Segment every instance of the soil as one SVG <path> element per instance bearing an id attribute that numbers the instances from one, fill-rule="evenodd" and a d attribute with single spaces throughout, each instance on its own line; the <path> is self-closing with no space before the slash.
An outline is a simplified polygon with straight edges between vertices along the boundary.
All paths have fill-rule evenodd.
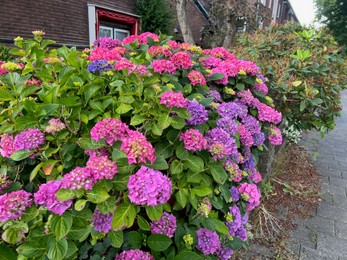
<path id="1" fill-rule="evenodd" d="M 251 217 L 250 222 L 253 227 L 252 231 L 254 235 L 253 240 L 250 240 L 250 249 L 241 251 L 234 256 L 234 259 L 292 259 L 290 252 L 286 250 L 285 243 L 291 231 L 297 227 L 296 220 L 306 218 L 313 215 L 317 206 L 320 201 L 320 188 L 319 183 L 320 177 L 309 156 L 304 147 L 294 144 L 288 144 L 287 146 L 278 157 L 268 181 L 262 183 L 262 203 L 254 212 Z M 251 251 L 255 246 L 257 253 Z M 260 250 L 262 255 L 267 257 L 259 257 Z"/>

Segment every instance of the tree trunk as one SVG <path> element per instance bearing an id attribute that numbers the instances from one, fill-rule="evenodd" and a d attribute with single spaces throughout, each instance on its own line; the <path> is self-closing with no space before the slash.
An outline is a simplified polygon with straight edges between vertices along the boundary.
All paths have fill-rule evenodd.
<path id="1" fill-rule="evenodd" d="M 192 32 L 189 26 L 188 21 L 186 10 L 186 8 L 187 0 L 176 0 L 176 6 L 177 16 L 180 27 L 184 41 L 187 43 L 194 45 L 195 43 L 193 37 Z"/>
<path id="2" fill-rule="evenodd" d="M 226 31 L 222 46 L 227 49 L 231 47 L 232 45 L 237 32 L 237 22 L 228 22 L 226 26 Z"/>

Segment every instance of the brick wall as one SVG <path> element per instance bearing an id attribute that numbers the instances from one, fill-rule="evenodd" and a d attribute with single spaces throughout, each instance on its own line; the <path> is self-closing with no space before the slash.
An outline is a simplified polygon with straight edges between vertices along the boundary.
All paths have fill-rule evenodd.
<path id="1" fill-rule="evenodd" d="M 100 5 L 111 8 L 130 13 L 134 13 L 134 0 L 128 0 L 57 0 L 53 1 L 41 0 L 30 1 L 26 0 L 1 0 L 0 13 L 0 42 L 6 40 L 11 41 L 19 35 L 24 38 L 28 38 L 32 36 L 31 31 L 38 29 L 46 32 L 46 38 L 54 39 L 57 43 L 83 46 L 89 46 L 88 15 L 88 10 L 87 3 Z"/>

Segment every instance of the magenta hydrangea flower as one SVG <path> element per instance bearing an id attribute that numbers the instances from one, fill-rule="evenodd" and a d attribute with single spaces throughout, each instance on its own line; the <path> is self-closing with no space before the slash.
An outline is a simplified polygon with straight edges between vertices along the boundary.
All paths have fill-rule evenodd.
<path id="1" fill-rule="evenodd" d="M 251 133 L 248 129 L 247 130 L 243 124 L 240 124 L 238 127 L 238 131 L 240 135 L 240 140 L 243 145 L 249 147 L 253 145 L 253 138 Z"/>
<path id="2" fill-rule="evenodd" d="M 237 63 L 239 70 L 245 72 L 247 74 L 254 76 L 259 72 L 259 70 L 258 66 L 254 63 L 250 61 L 240 60 L 238 60 Z"/>
<path id="3" fill-rule="evenodd" d="M 139 35 L 131 35 L 127 37 L 122 40 L 122 44 L 125 45 L 130 44 L 136 41 L 137 40 L 138 42 L 139 38 Z"/>
<path id="4" fill-rule="evenodd" d="M 191 116 L 191 119 L 185 121 L 190 125 L 199 125 L 204 123 L 208 121 L 208 112 L 203 105 L 202 105 L 195 101 L 189 101 L 188 104 L 187 108 Z"/>
<path id="5" fill-rule="evenodd" d="M 210 57 L 206 58 L 201 60 L 201 61 L 204 67 L 208 69 L 212 69 L 219 66 L 222 61 L 220 58 L 213 57 Z"/>
<path id="6" fill-rule="evenodd" d="M 159 41 L 160 40 L 160 36 L 156 34 L 149 32 L 143 32 L 145 33 L 141 33 L 138 38 L 139 39 L 139 43 L 143 44 L 147 44 L 148 40 L 147 39 L 148 37 L 155 41 Z"/>
<path id="7" fill-rule="evenodd" d="M 14 150 L 16 151 L 24 149 L 25 150 L 30 151 L 30 149 L 38 149 L 45 141 L 45 137 L 44 135 L 39 129 L 35 128 L 31 128 L 23 131 L 15 137 L 14 142 Z"/>
<path id="8" fill-rule="evenodd" d="M 99 180 L 103 179 L 107 179 L 111 180 L 113 177 L 118 171 L 118 170 L 116 162 L 109 160 L 107 156 L 98 156 L 93 157 L 90 157 L 85 167 L 89 170 L 93 180 L 96 182 Z"/>
<path id="9" fill-rule="evenodd" d="M 217 254 L 218 260 L 227 260 L 231 259 L 232 256 L 234 252 L 233 250 L 227 247 L 224 247 L 220 249 L 217 252 Z"/>
<path id="10" fill-rule="evenodd" d="M 14 139 L 12 135 L 7 134 L 3 134 L 1 135 L 0 148 L 1 146 L 0 151 L 1 155 L 6 158 L 10 158 L 11 156 L 14 152 L 15 151 L 14 146 Z"/>
<path id="11" fill-rule="evenodd" d="M 130 74 L 134 68 L 135 65 L 127 59 L 125 58 L 121 58 L 120 60 L 115 63 L 114 69 L 118 71 L 125 70 L 125 69 L 128 70 L 128 74 Z"/>
<path id="12" fill-rule="evenodd" d="M 180 141 L 183 141 L 184 143 L 184 147 L 188 150 L 196 151 L 204 149 L 208 148 L 207 147 L 207 141 L 199 131 L 195 129 L 190 129 L 185 132 L 180 134 Z"/>
<path id="13" fill-rule="evenodd" d="M 188 100 L 184 97 L 182 92 L 176 92 L 170 91 L 162 94 L 160 98 L 160 104 L 162 104 L 168 107 L 186 108 L 188 104 Z"/>
<path id="14" fill-rule="evenodd" d="M 157 170 L 152 169 L 142 166 L 141 167 L 136 174 L 130 176 L 127 186 L 129 190 L 128 196 L 131 202 L 137 205 L 155 206 L 161 204 L 166 203 L 170 199 L 172 188 L 172 184 L 170 179 Z"/>
<path id="15" fill-rule="evenodd" d="M 103 48 L 108 48 L 106 49 L 111 50 L 116 47 L 121 45 L 121 42 L 117 39 L 115 39 L 107 37 L 100 37 L 93 42 L 94 48 L 100 47 Z"/>
<path id="16" fill-rule="evenodd" d="M 14 220 L 20 218 L 23 214 L 26 209 L 26 208 L 30 207 L 32 201 L 31 197 L 31 193 L 27 192 L 23 190 L 18 190 L 20 191 L 14 191 L 0 196 L 0 222 L 4 222 L 8 220 Z"/>
<path id="17" fill-rule="evenodd" d="M 220 128 L 215 128 L 207 132 L 207 133 L 205 137 L 207 141 L 207 147 L 209 151 L 215 160 L 224 158 L 232 155 L 233 154 L 237 153 L 237 147 L 234 139 L 230 137 L 230 135 L 222 129 Z"/>
<path id="18" fill-rule="evenodd" d="M 52 180 L 54 181 L 50 181 L 45 184 L 41 184 L 38 191 L 34 194 L 34 202 L 38 205 L 45 207 L 50 211 L 59 215 L 62 215 L 71 205 L 73 201 L 72 199 L 70 200 L 62 201 L 58 200 L 56 196 L 55 195 L 57 191 L 61 188 L 62 182 L 60 181 L 56 181 Z"/>
<path id="19" fill-rule="evenodd" d="M 240 101 L 241 103 L 249 106 L 253 106 L 254 102 L 255 99 L 253 95 L 249 89 L 245 90 L 244 90 L 237 93 L 237 95 L 240 99 Z"/>
<path id="20" fill-rule="evenodd" d="M 62 182 L 61 187 L 62 188 L 73 190 L 81 190 L 79 189 L 91 190 L 92 188 L 95 183 L 95 181 L 92 176 L 91 171 L 90 169 L 86 168 L 76 167 L 75 169 L 68 173 L 64 175 L 63 179 L 60 181 Z"/>
<path id="21" fill-rule="evenodd" d="M 111 213 L 107 214 L 103 214 L 97 209 L 96 209 L 93 214 L 93 222 L 94 230 L 99 231 L 97 232 L 108 233 L 112 228 L 112 224 L 113 214 Z"/>
<path id="22" fill-rule="evenodd" d="M 221 247 L 221 242 L 220 242 L 218 234 L 214 231 L 210 231 L 210 230 L 204 228 L 200 228 L 200 229 L 196 231 L 198 242 L 197 249 L 201 251 L 204 255 L 213 254 L 217 252 Z"/>
<path id="23" fill-rule="evenodd" d="M 259 183 L 262 179 L 262 177 L 260 173 L 255 168 L 251 168 L 246 172 L 248 172 L 248 176 L 247 178 L 255 183 Z"/>
<path id="24" fill-rule="evenodd" d="M 116 48 L 114 48 L 111 50 L 110 50 L 107 48 L 101 47 L 97 47 L 99 48 L 94 48 L 88 58 L 91 62 L 99 60 L 114 61 L 119 60 L 123 57 L 121 55 Z"/>
<path id="25" fill-rule="evenodd" d="M 271 127 L 270 125 L 268 137 L 270 143 L 275 145 L 279 145 L 282 144 L 282 137 L 280 129 L 275 126 L 272 125 Z"/>
<path id="26" fill-rule="evenodd" d="M 152 62 L 152 66 L 155 73 L 156 72 L 161 73 L 159 74 L 166 73 L 175 74 L 176 72 L 176 68 L 174 63 L 169 60 L 155 60 Z"/>
<path id="27" fill-rule="evenodd" d="M 45 132 L 55 134 L 55 132 L 61 131 L 62 130 L 66 128 L 66 125 L 64 123 L 63 124 L 59 118 L 53 118 L 48 121 L 49 125 L 45 127 Z"/>
<path id="28" fill-rule="evenodd" d="M 260 204 L 260 196 L 261 198 L 260 192 L 255 184 L 242 183 L 238 188 L 238 190 L 244 200 L 248 202 L 246 206 L 246 209 L 249 211 L 253 210 L 256 207 Z"/>
<path id="29" fill-rule="evenodd" d="M 170 57 L 170 61 L 174 64 L 176 68 L 189 69 L 193 67 L 193 63 L 191 59 L 189 54 L 188 53 L 183 51 L 180 51 L 174 54 Z"/>
<path id="30" fill-rule="evenodd" d="M 282 117 L 281 113 L 263 103 L 259 103 L 257 106 L 258 113 L 258 117 L 260 121 L 265 121 L 276 124 L 280 123 L 282 119 Z"/>
<path id="31" fill-rule="evenodd" d="M 236 60 L 236 59 L 235 55 L 232 54 L 225 49 L 226 48 L 220 47 L 216 47 L 211 50 L 211 55 L 213 55 L 215 57 L 221 58 L 227 60 L 225 59 L 232 60 Z"/>
<path id="32" fill-rule="evenodd" d="M 263 84 L 256 83 L 253 88 L 254 91 L 257 91 L 264 94 L 265 95 L 269 94 L 268 93 L 268 86 L 267 88 L 266 84 L 262 83 Z"/>
<path id="33" fill-rule="evenodd" d="M 117 141 L 126 136 L 129 129 L 127 125 L 119 120 L 112 118 L 108 118 L 102 120 L 95 124 L 95 126 L 91 129 L 90 133 L 93 140 L 98 141 L 101 139 L 105 139 L 106 142 L 111 146 Z"/>
<path id="34" fill-rule="evenodd" d="M 206 80 L 202 73 L 198 71 L 194 70 L 192 70 L 188 75 L 188 77 L 190 81 L 193 86 L 196 85 L 202 85 L 202 86 L 206 85 Z"/>
<path id="35" fill-rule="evenodd" d="M 131 260 L 129 259 L 138 260 L 152 260 L 156 259 L 148 252 L 145 252 L 141 250 L 137 249 L 131 249 L 133 250 L 128 250 L 124 251 L 116 256 L 115 259 L 116 260 Z"/>
<path id="36" fill-rule="evenodd" d="M 127 155 L 129 164 L 139 163 L 141 162 L 146 163 L 147 158 L 151 163 L 154 163 L 156 159 L 155 152 L 155 150 L 150 142 L 148 142 L 145 136 L 141 133 L 137 131 L 130 130 L 128 131 L 128 135 L 127 137 L 122 139 L 122 143 L 120 149 L 124 151 Z"/>
<path id="37" fill-rule="evenodd" d="M 171 238 L 174 236 L 177 226 L 176 221 L 176 217 L 173 215 L 165 211 L 160 219 L 161 220 L 151 222 L 150 226 L 152 235 L 153 234 L 162 234 L 166 235 Z"/>

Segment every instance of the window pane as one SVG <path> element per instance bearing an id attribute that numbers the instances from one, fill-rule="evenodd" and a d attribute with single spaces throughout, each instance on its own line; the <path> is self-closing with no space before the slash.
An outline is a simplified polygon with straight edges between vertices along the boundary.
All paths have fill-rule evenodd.
<path id="1" fill-rule="evenodd" d="M 100 25 L 99 34 L 98 36 L 101 37 L 109 37 L 113 38 L 112 29 L 113 28 L 101 26 Z"/>
<path id="2" fill-rule="evenodd" d="M 117 39 L 121 41 L 125 38 L 129 36 L 130 35 L 129 31 L 123 30 L 115 29 L 115 39 Z"/>

